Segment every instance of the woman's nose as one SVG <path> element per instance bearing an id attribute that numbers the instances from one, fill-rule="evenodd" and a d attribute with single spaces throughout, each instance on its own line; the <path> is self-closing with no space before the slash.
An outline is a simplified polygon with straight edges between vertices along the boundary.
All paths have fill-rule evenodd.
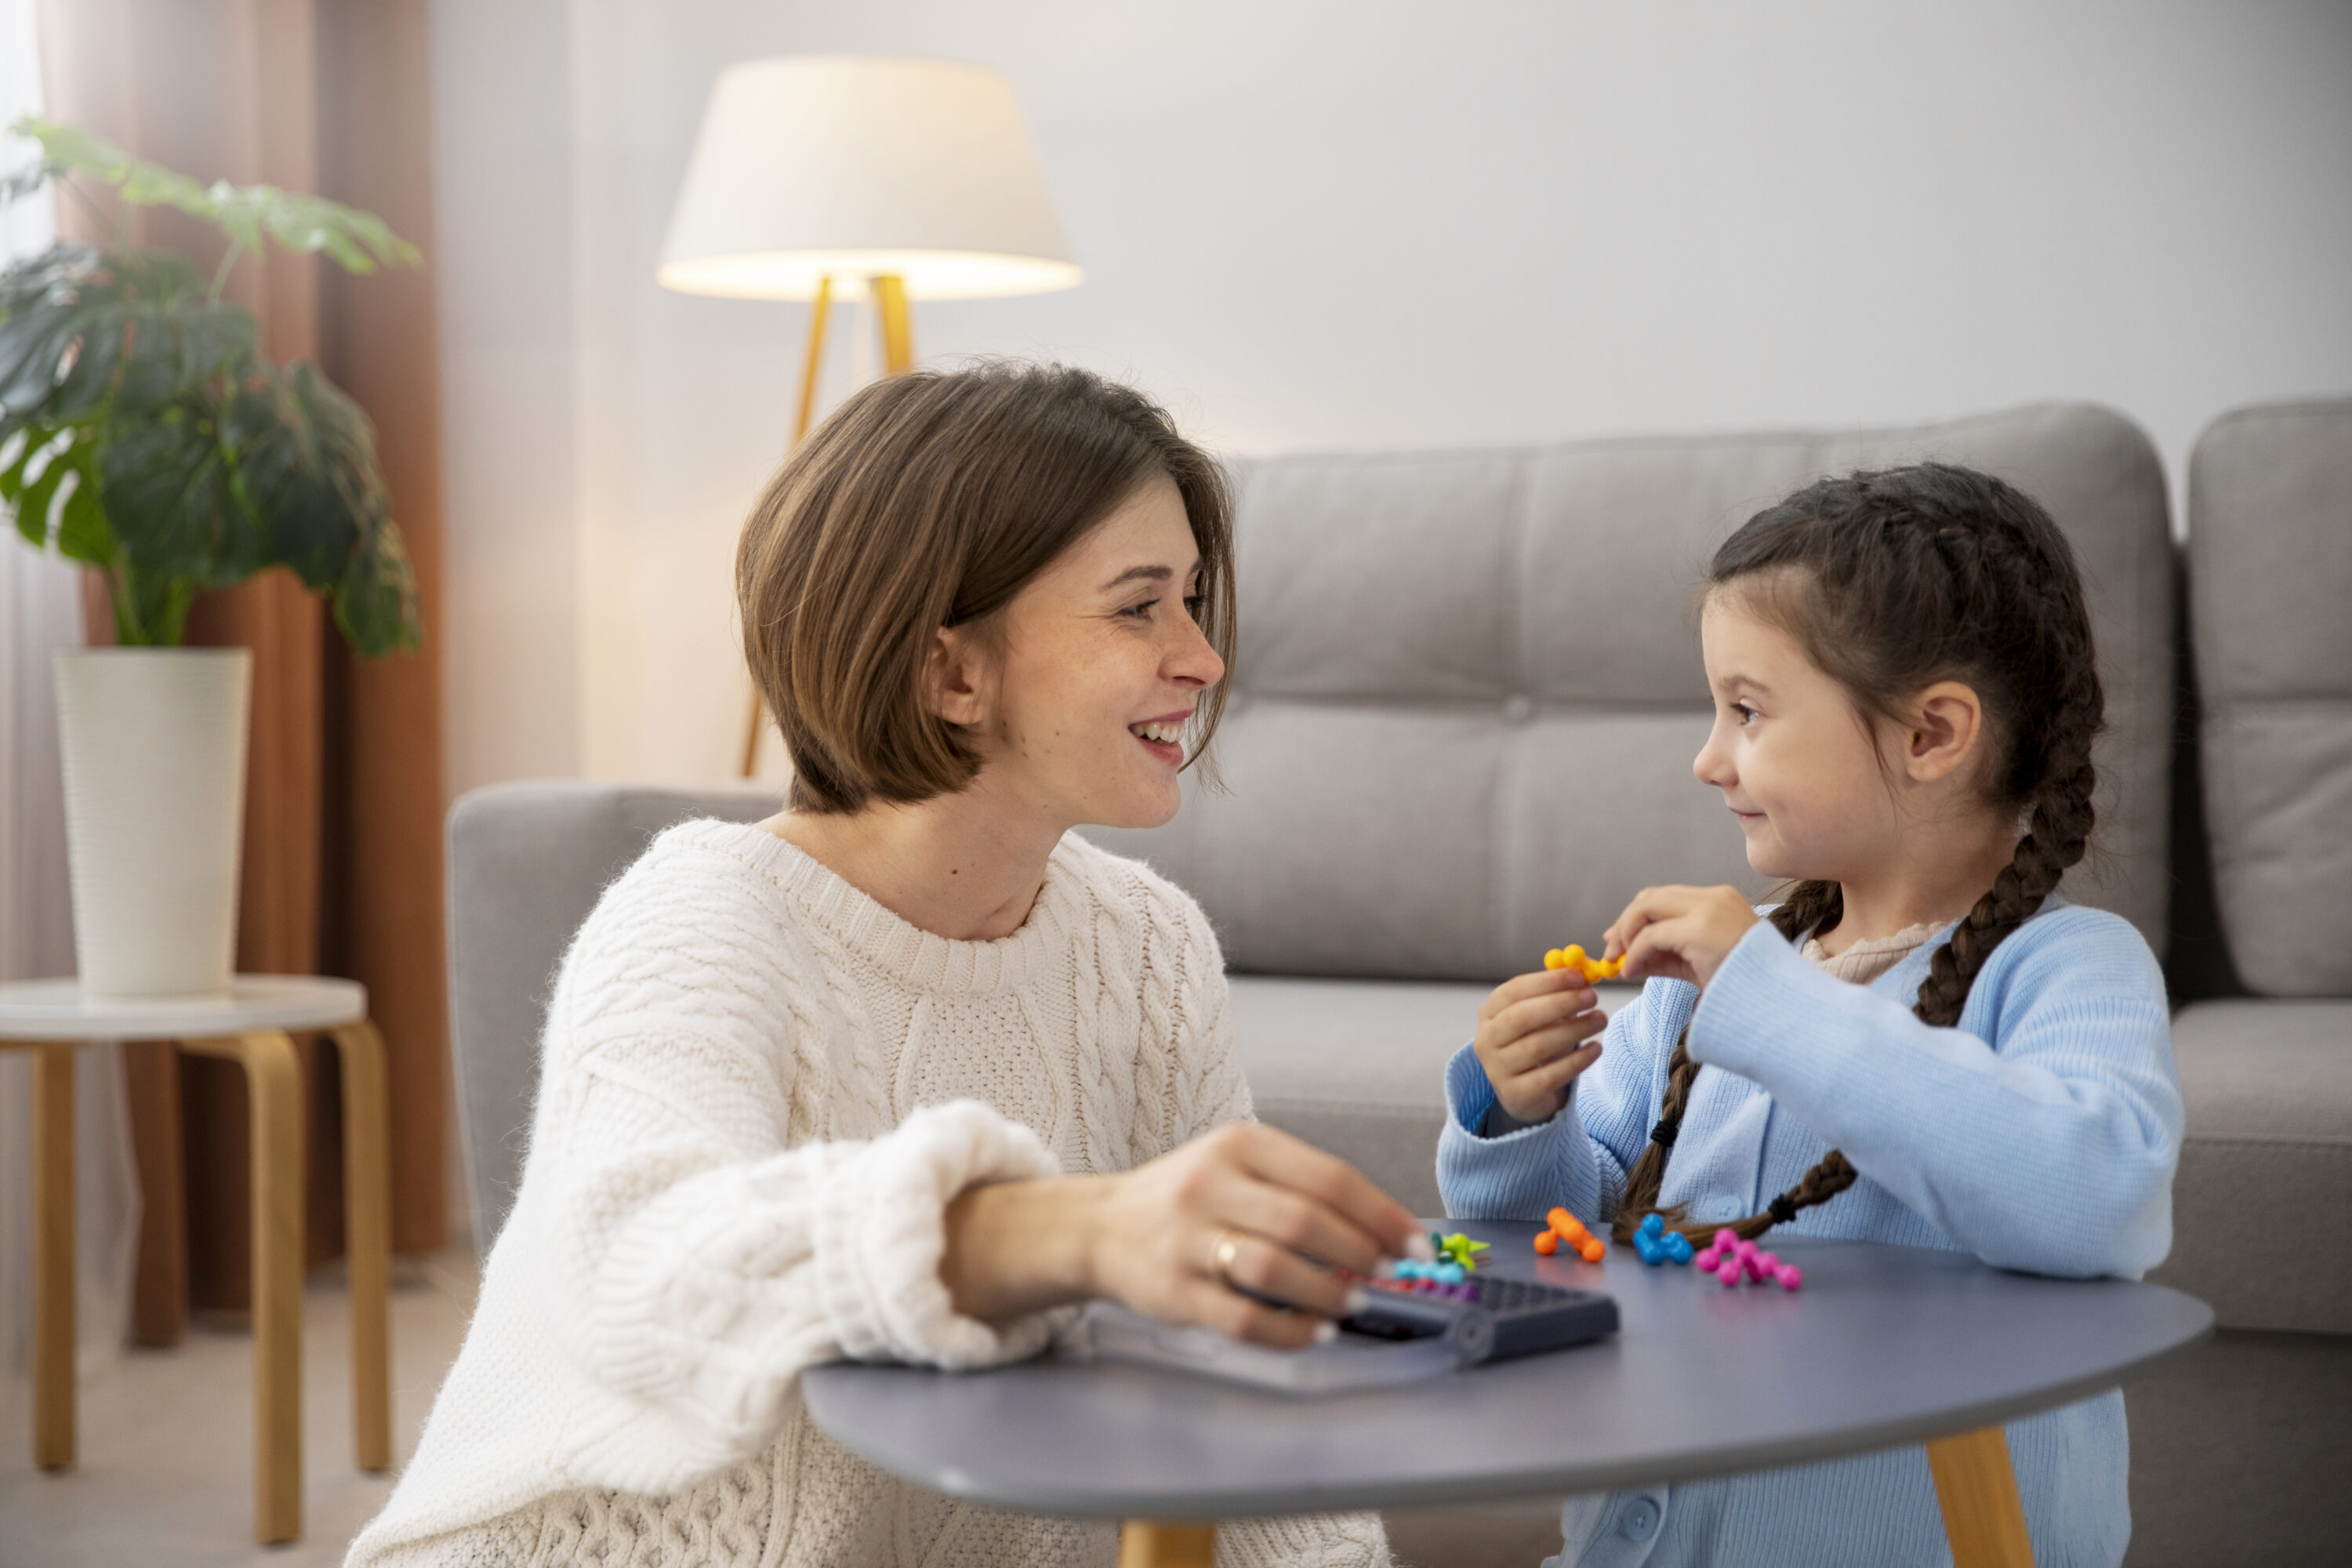
<path id="1" fill-rule="evenodd" d="M 1178 683 L 1213 687 L 1223 678 L 1226 668 L 1225 663 L 1197 624 L 1186 617 L 1180 646 L 1171 658 L 1168 672 Z"/>

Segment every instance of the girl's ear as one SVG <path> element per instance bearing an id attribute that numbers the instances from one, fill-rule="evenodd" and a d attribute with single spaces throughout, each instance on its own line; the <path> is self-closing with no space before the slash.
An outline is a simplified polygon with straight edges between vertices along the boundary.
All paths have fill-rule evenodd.
<path id="1" fill-rule="evenodd" d="M 1974 689 L 1962 682 L 1948 680 L 1930 685 L 1917 697 L 1906 724 L 1902 761 L 1905 773 L 1916 783 L 1929 784 L 1944 780 L 1967 764 L 1982 748 L 1985 726 L 1981 702 Z"/>
<path id="2" fill-rule="evenodd" d="M 994 697 L 993 662 L 979 641 L 960 628 L 941 627 L 935 632 L 923 673 L 924 698 L 929 710 L 944 721 L 967 730 L 983 727 L 990 717 Z"/>

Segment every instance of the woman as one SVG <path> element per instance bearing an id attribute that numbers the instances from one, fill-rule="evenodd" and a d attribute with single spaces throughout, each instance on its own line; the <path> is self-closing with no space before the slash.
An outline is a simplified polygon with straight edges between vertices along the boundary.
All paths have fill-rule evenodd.
<path id="1" fill-rule="evenodd" d="M 1179 809 L 1178 774 L 1214 731 L 1234 626 L 1228 502 L 1217 467 L 1142 395 L 1072 368 L 992 367 L 888 380 L 855 395 L 774 478 L 744 530 L 736 569 L 748 658 L 795 763 L 789 809 L 756 827 L 702 820 L 670 830 L 606 893 L 565 958 L 550 1010 L 530 1154 L 513 1213 L 488 1263 L 480 1307 L 401 1488 L 352 1550 L 353 1564 L 1111 1563 L 1113 1527 L 1006 1514 L 910 1488 L 833 1444 L 799 1406 L 799 1370 L 841 1355 L 973 1368 L 1032 1354 L 1091 1295 L 1274 1346 L 1329 1335 L 1349 1289 L 1323 1263 L 1364 1272 L 1425 1243 L 1407 1213 L 1344 1163 L 1249 1120 L 1216 940 L 1196 905 L 1160 878 L 1069 833 L 1076 825 L 1157 826 Z M 1375 1517 L 1342 1516 L 1243 1524 L 1221 1532 L 1220 1561 L 1380 1564 L 1387 1553 Z"/>

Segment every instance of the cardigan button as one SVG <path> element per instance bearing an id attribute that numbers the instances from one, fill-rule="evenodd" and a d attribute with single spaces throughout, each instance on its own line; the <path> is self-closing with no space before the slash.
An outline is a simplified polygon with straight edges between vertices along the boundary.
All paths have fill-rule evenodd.
<path id="1" fill-rule="evenodd" d="M 1636 1498 L 1623 1511 L 1619 1526 L 1620 1533 L 1630 1541 L 1637 1542 L 1648 1541 L 1656 1531 L 1662 1518 L 1662 1511 L 1658 1505 L 1647 1497 Z"/>

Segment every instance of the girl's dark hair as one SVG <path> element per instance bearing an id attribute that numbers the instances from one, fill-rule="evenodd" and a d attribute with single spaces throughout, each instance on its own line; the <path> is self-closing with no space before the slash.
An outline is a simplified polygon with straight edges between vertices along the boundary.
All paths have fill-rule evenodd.
<path id="1" fill-rule="evenodd" d="M 738 544 L 736 575 L 746 660 L 793 758 L 792 807 L 813 813 L 852 813 L 875 800 L 908 804 L 962 789 L 981 765 L 966 734 L 929 710 L 920 676 L 938 628 L 966 626 L 992 641 L 1000 615 L 1023 588 L 1150 479 L 1165 476 L 1181 495 L 1201 562 L 1199 626 L 1228 667 L 1234 658 L 1235 614 L 1230 495 L 1222 468 L 1144 394 L 1074 366 L 991 362 L 958 371 L 919 371 L 870 384 L 846 400 L 780 468 L 753 509 Z M 1206 756 L 1230 684 L 1223 680 L 1202 694 L 1187 749 L 1195 762 Z"/>
<path id="2" fill-rule="evenodd" d="M 1935 955 L 1916 997 L 1916 1016 L 1937 1027 L 1957 1025 L 1974 979 L 1993 950 L 2036 912 L 2085 852 L 2095 821 L 2093 743 L 2104 726 L 2104 699 L 2084 595 L 2073 551 L 2045 510 L 2010 484 L 1965 468 L 1933 463 L 1822 480 L 1754 517 L 1720 546 L 1707 571 L 1707 595 L 1728 595 L 1793 637 L 1816 665 L 1842 683 L 1864 718 L 1900 721 L 1920 690 L 1941 679 L 1961 680 L 1976 691 L 1986 715 L 1991 764 L 1984 773 L 1994 805 L 2016 811 L 2022 831 L 2011 859 Z M 1688 1055 L 1686 1028 L 1671 1058 L 1659 1122 L 1627 1178 L 1612 1230 L 1625 1241 L 1655 1203 L 1698 1067 Z M 1730 1224 L 1750 1238 L 1846 1189 L 1857 1173 L 1834 1150 L 1764 1212 Z M 1798 883 L 1768 918 L 1788 941 L 1834 928 L 1843 913 L 1838 883 Z M 1696 1238 L 1719 1227 L 1685 1224 L 1680 1208 L 1657 1212 Z"/>

